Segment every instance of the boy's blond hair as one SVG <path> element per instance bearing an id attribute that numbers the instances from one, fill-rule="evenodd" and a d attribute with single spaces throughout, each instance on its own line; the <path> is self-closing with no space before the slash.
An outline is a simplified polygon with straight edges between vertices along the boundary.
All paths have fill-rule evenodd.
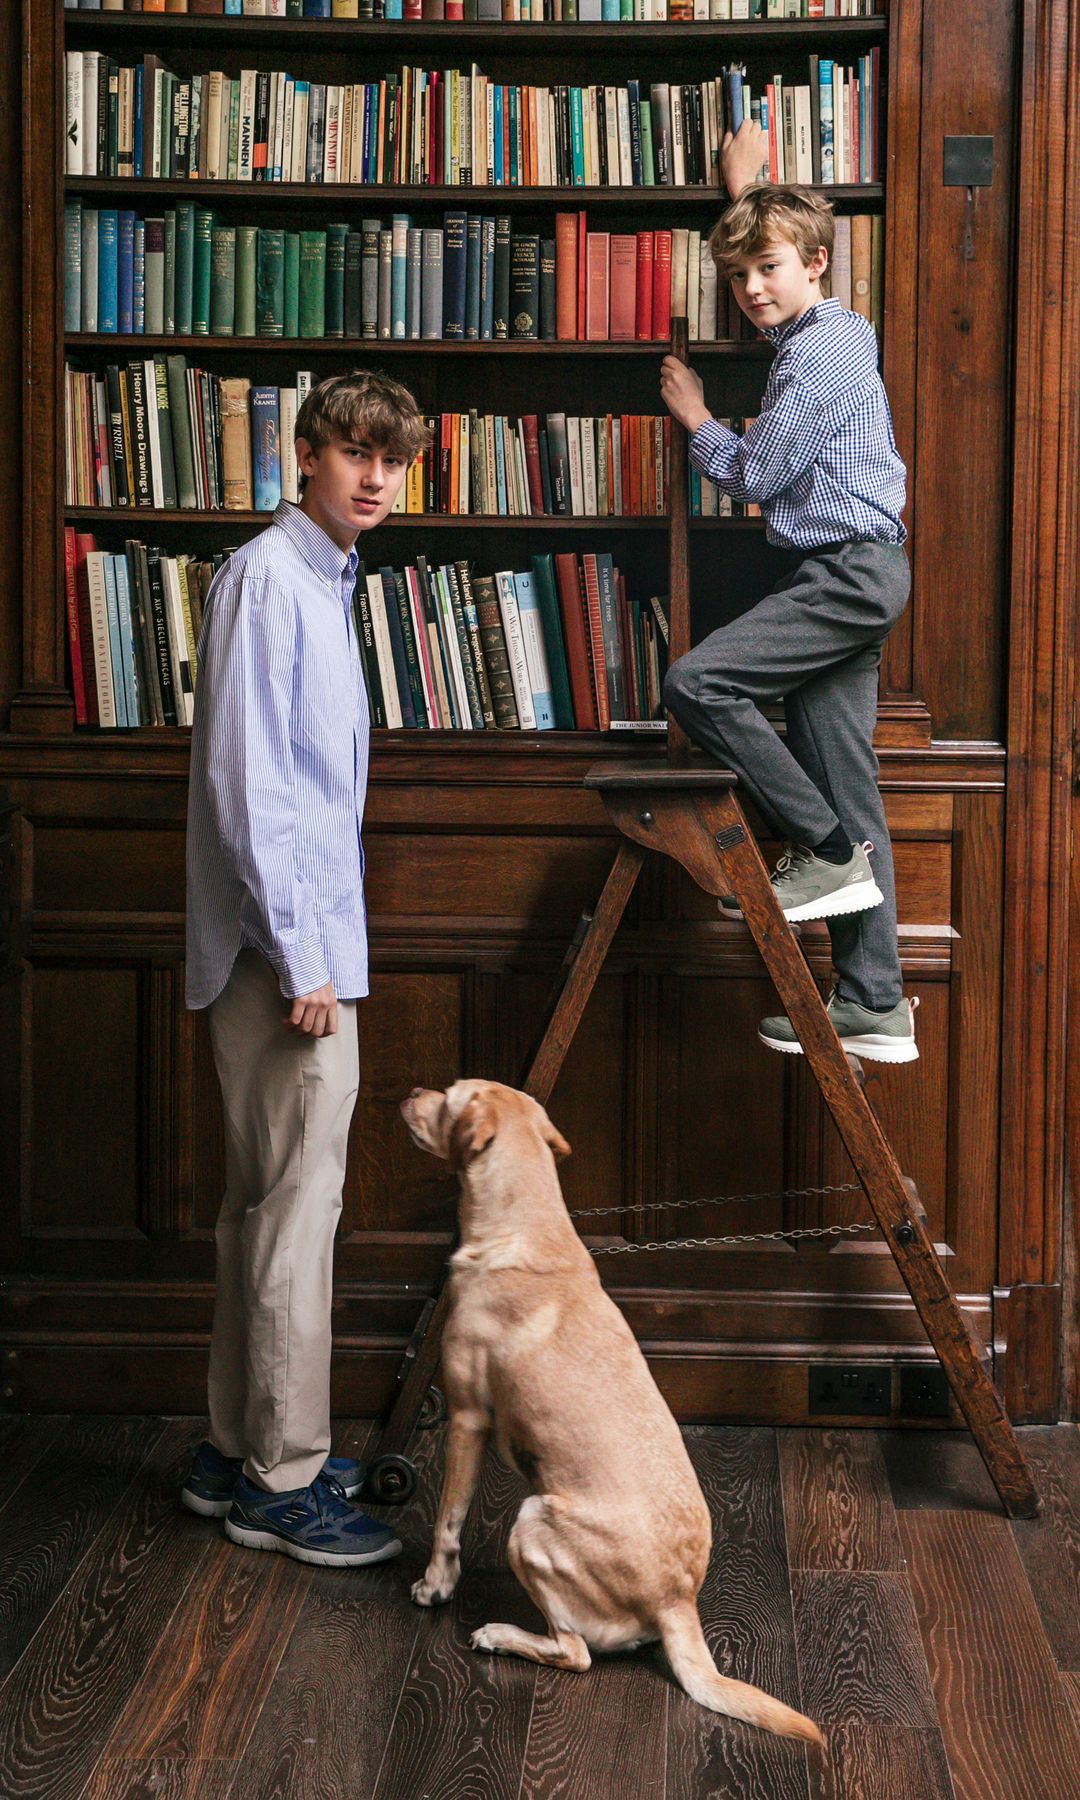
<path id="1" fill-rule="evenodd" d="M 835 234 L 835 220 L 830 202 L 811 190 L 797 185 L 753 184 L 746 189 L 721 218 L 711 234 L 707 246 L 720 274 L 729 279 L 738 261 L 758 254 L 767 244 L 783 238 L 793 243 L 807 266 L 822 246 L 828 253 L 829 263 L 821 284 L 825 292 L 831 266 Z"/>
<path id="2" fill-rule="evenodd" d="M 304 438 L 317 452 L 337 436 L 356 442 L 364 440 L 411 462 L 427 447 L 430 436 L 413 395 L 401 384 L 381 371 L 358 370 L 324 379 L 308 393 L 296 417 L 295 438 Z"/>

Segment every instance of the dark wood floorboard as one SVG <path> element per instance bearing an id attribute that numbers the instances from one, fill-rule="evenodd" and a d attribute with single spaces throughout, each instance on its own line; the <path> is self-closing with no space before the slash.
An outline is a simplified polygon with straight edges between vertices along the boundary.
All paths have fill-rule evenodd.
<path id="1" fill-rule="evenodd" d="M 1032 1521 L 1012 1521 L 1012 1531 L 1053 1653 L 1060 1669 L 1080 1673 L 1080 1432 L 1074 1429 L 1036 1427 L 1025 1429 L 1021 1441 L 1044 1503 L 1040 1518 Z"/>
<path id="2" fill-rule="evenodd" d="M 714 1519 L 714 1549 L 700 1604 L 706 1636 L 721 1671 L 759 1685 L 819 1720 L 828 1740 L 827 1759 L 700 1709 L 678 1689 L 659 1646 L 596 1662 L 583 1676 L 471 1651 L 469 1632 L 495 1618 L 537 1629 L 543 1624 L 506 1565 L 505 1545 L 524 1487 L 490 1456 L 463 1543 L 463 1580 L 451 1605 L 432 1614 L 412 1607 L 407 1588 L 427 1562 L 445 1444 L 442 1430 L 413 1440 L 421 1487 L 409 1506 L 388 1513 L 405 1545 L 400 1560 L 365 1572 L 316 1569 L 230 1547 L 217 1525 L 179 1509 L 176 1494 L 202 1421 L 2 1419 L 0 1638 L 11 1660 L 0 1686 L 0 1795 L 5 1800 L 788 1800 L 1078 1800 L 1080 1759 L 1080 1442 L 1072 1427 L 1027 1429 L 1021 1437 L 1046 1501 L 1039 1521 L 1008 1522 L 966 1434 L 696 1429 L 686 1437 Z M 339 1451 L 361 1453 L 374 1429 L 363 1421 L 336 1435 Z"/>
<path id="3" fill-rule="evenodd" d="M 0 1690 L 0 1792 L 6 1800 L 78 1800 L 115 1722 L 120 1717 L 184 1593 L 203 1579 L 202 1564 L 211 1545 L 204 1522 L 180 1511 L 176 1497 L 196 1438 L 189 1422 L 178 1421 L 161 1432 L 147 1460 L 119 1500 L 89 1555 L 81 1562 Z"/>
<path id="4" fill-rule="evenodd" d="M 1007 1521 L 1001 1516 L 910 1509 L 899 1516 L 901 1534 L 957 1800 L 1076 1800 L 1080 1767 L 1080 1734 Z"/>
<path id="5" fill-rule="evenodd" d="M 786 1703 L 805 1712 L 800 1691 L 785 1539 L 783 1501 L 775 1432 L 767 1428 L 736 1428 L 720 1431 L 698 1429 L 687 1432 L 688 1447 L 713 1517 L 714 1541 L 710 1567 L 698 1601 L 706 1638 L 721 1673 L 759 1686 Z M 807 1765 L 805 1748 L 704 1710 L 673 1685 L 669 1705 L 667 1800 L 795 1800 L 806 1800 Z"/>
<path id="6" fill-rule="evenodd" d="M 77 1418 L 69 1422 L 58 1437 L 46 1433 L 25 1481 L 13 1484 L 0 1511 L 0 1542 L 3 1546 L 0 1574 L 0 1678 L 13 1667 L 82 1559 L 94 1556 L 96 1539 L 115 1506 L 133 1481 L 164 1427 L 159 1419 L 129 1418 Z"/>

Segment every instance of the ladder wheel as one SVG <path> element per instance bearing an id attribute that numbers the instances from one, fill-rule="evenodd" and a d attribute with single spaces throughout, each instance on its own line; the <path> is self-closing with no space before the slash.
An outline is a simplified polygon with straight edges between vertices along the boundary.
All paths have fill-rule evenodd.
<path id="1" fill-rule="evenodd" d="M 437 1385 L 431 1385 L 427 1391 L 417 1419 L 417 1428 L 429 1431 L 444 1422 L 447 1417 L 447 1405 L 442 1391 Z"/>
<path id="2" fill-rule="evenodd" d="M 370 1466 L 364 1490 L 365 1497 L 374 1502 L 385 1505 L 396 1505 L 405 1502 L 415 1494 L 417 1486 L 417 1472 L 413 1463 L 407 1458 L 398 1454 L 388 1454 L 377 1457 Z"/>

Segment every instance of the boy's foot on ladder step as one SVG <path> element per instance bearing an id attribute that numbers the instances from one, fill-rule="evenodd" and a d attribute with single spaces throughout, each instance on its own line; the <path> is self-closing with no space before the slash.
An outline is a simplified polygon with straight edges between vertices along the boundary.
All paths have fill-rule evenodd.
<path id="1" fill-rule="evenodd" d="M 845 1052 L 870 1061 L 904 1063 L 917 1060 L 919 1055 L 915 1040 L 914 1012 L 919 1000 L 902 999 L 894 1008 L 881 1012 L 870 1011 L 852 1001 L 840 999 L 833 991 L 827 1001 L 827 1010 Z M 759 1039 L 769 1047 L 788 1054 L 802 1054 L 802 1046 L 790 1021 L 786 1016 L 764 1018 L 759 1025 Z"/>
<path id="2" fill-rule="evenodd" d="M 852 844 L 852 857 L 842 865 L 831 862 L 804 846 L 791 844 L 780 858 L 771 880 L 786 918 L 793 923 L 846 915 L 873 908 L 883 903 L 883 898 L 869 865 L 868 852 L 873 846 L 867 844 Z M 736 896 L 727 893 L 719 898 L 718 906 L 722 916 L 741 920 L 743 916 Z"/>

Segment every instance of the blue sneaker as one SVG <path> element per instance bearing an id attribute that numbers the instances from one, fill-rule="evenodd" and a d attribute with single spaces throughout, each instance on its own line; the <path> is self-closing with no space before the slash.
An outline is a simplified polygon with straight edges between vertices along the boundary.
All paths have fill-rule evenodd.
<path id="1" fill-rule="evenodd" d="M 248 1547 L 281 1552 L 308 1564 L 348 1567 L 385 1561 L 399 1554 L 402 1546 L 391 1530 L 350 1504 L 339 1484 L 320 1473 L 311 1487 L 273 1495 L 252 1485 L 242 1474 L 238 1479 L 225 1523 L 225 1532 L 232 1542 Z"/>
<path id="2" fill-rule="evenodd" d="M 228 1514 L 236 1484 L 242 1473 L 243 1459 L 226 1457 L 208 1441 L 203 1441 L 195 1453 L 189 1474 L 181 1493 L 181 1502 L 190 1510 L 204 1517 L 224 1518 Z M 345 1458 L 328 1457 L 321 1471 L 340 1486 L 348 1498 L 362 1490 L 366 1472 L 361 1462 Z"/>

